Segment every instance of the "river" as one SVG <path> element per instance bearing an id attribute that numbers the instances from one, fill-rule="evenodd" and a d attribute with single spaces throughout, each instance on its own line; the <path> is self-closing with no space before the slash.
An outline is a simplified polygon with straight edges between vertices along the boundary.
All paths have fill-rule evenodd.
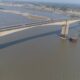
<path id="1" fill-rule="evenodd" d="M 26 17 L 19 15 L 15 14 L 7 13 L 0 12 L 0 27 L 3 27 L 13 25 L 23 24 L 27 24 L 28 22 L 28 24 L 33 22 L 37 22 L 37 20 L 30 19 Z M 6 6 L 8 7 L 2 6 L 1 7 L 5 10 L 12 10 L 19 11 L 23 13 L 25 12 L 26 13 L 39 16 L 43 16 L 48 17 L 52 19 L 67 19 L 70 17 L 68 15 L 64 16 L 66 15 L 50 12 L 44 11 L 34 10 L 33 8 L 33 10 L 29 8 L 19 7 L 10 7 Z"/>
<path id="2" fill-rule="evenodd" d="M 60 34 L 60 26 L 44 26 L 42 27 L 38 27 L 26 30 L 16 33 L 2 37 L 0 37 L 0 80 L 80 80 L 80 40 L 79 38 L 77 43 L 72 43 L 67 40 L 63 40 L 56 34 Z M 10 25 L 14 25 L 21 24 L 30 23 L 34 21 L 33 19 L 33 21 L 25 17 L 19 15 L 13 14 L 0 13 L 0 26 L 2 27 Z M 18 8 L 18 10 L 36 15 L 45 16 L 55 19 L 66 19 L 70 17 L 68 16 L 52 13 L 39 11 L 30 10 L 26 9 L 21 8 L 23 9 Z M 69 36 L 77 34 L 79 37 L 80 35 L 80 24 L 77 23 L 75 24 L 70 25 Z M 8 7 L 7 7 L 4 8 L 7 9 L 12 9 Z M 14 10 L 16 10 L 16 8 L 12 8 Z M 36 23 L 36 20 L 35 21 Z"/>

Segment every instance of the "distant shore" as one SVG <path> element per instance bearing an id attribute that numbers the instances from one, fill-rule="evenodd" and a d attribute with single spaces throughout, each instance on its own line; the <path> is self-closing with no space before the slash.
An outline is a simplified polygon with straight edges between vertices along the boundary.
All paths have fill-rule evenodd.
<path id="1" fill-rule="evenodd" d="M 49 20 L 50 18 L 43 16 L 39 16 L 28 13 L 23 13 L 19 11 L 13 10 L 0 10 L 0 12 L 9 13 L 15 14 L 27 17 L 27 18 L 37 20 Z"/>
<path id="2" fill-rule="evenodd" d="M 21 7 L 25 5 L 19 4 L 10 3 L 4 2 L 0 2 L 0 6 L 9 6 L 20 7 Z"/>
<path id="3" fill-rule="evenodd" d="M 0 2 L 0 6 L 8 6 L 12 7 L 10 6 L 16 7 L 20 7 L 29 8 L 34 10 L 38 10 L 41 11 L 39 10 L 53 12 L 54 13 L 68 15 L 72 17 L 72 18 L 75 17 L 80 17 L 80 10 L 79 9 L 75 10 L 77 9 L 72 9 L 68 7 L 62 6 L 64 7 L 55 7 L 53 3 L 53 7 L 49 6 L 51 5 L 47 6 L 46 4 L 42 5 L 37 4 L 37 5 L 34 3 L 27 3 L 27 5 L 21 3 L 20 5 L 20 3 L 6 2 Z M 13 12 L 12 13 L 20 14 L 20 12 L 16 11 L 17 12 L 13 11 L 10 11 L 8 10 L 3 12 L 11 12 L 9 13 Z M 29 18 L 34 18 L 31 16 L 29 16 Z M 26 13 L 22 15 L 28 15 Z M 45 18 L 43 16 L 38 18 L 43 18 L 41 17 Z M 37 19 L 35 18 L 39 16 L 37 16 L 33 19 Z M 2 8 L 0 11 L 3 10 Z"/>

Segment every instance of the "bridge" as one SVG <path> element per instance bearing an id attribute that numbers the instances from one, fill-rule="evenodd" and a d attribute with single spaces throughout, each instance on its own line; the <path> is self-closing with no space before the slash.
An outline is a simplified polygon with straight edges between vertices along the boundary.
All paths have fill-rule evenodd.
<path id="1" fill-rule="evenodd" d="M 43 21 L 41 21 L 34 23 L 21 25 L 17 25 L 9 26 L 4 28 L 0 28 L 0 37 L 8 35 L 13 33 L 18 32 L 23 30 L 32 28 L 37 27 L 51 25 L 60 25 L 61 27 L 61 35 L 65 37 L 68 36 L 68 35 L 70 24 L 72 24 L 80 21 L 80 19 L 60 19 L 58 20 L 46 20 L 42 22 Z"/>

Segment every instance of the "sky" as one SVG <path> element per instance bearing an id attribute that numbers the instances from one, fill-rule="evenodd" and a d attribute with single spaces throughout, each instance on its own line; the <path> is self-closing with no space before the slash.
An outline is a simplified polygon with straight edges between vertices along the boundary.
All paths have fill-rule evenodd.
<path id="1" fill-rule="evenodd" d="M 63 3 L 70 3 L 73 4 L 71 3 L 75 4 L 73 3 L 78 4 L 80 4 L 80 0 L 0 0 L 1 1 L 32 1 L 45 2 L 50 2 Z"/>

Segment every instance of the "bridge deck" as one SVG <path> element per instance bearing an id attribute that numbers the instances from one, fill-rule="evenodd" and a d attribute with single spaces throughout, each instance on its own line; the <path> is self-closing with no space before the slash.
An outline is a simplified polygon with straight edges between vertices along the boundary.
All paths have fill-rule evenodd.
<path id="1" fill-rule="evenodd" d="M 46 24 L 55 23 L 60 22 L 59 25 L 60 23 L 63 24 L 61 22 L 69 21 L 73 21 L 74 23 L 75 20 L 79 20 L 77 19 L 62 19 L 58 20 L 52 20 L 42 21 L 44 22 L 41 21 L 33 23 L 21 25 L 18 25 L 6 26 L 4 28 L 0 28 L 0 32 L 9 30 L 22 28 L 34 26 Z"/>

